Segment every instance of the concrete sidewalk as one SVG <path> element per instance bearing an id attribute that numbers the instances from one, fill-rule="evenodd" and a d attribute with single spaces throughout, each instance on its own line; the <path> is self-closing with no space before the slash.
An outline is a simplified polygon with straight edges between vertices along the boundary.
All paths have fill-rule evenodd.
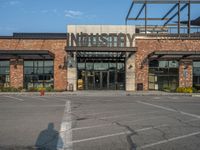
<path id="1" fill-rule="evenodd" d="M 45 95 L 50 96 L 62 95 L 77 96 L 111 96 L 145 96 L 149 95 L 160 96 L 195 96 L 200 97 L 200 93 L 171 93 L 160 91 L 137 91 L 133 92 L 121 91 L 116 91 L 112 90 L 106 91 L 100 90 L 102 91 L 93 90 L 90 90 L 86 91 L 82 91 L 68 92 L 70 91 L 62 92 L 45 92 Z M 0 95 L 30 95 L 39 96 L 40 94 L 40 92 L 0 92 Z"/>

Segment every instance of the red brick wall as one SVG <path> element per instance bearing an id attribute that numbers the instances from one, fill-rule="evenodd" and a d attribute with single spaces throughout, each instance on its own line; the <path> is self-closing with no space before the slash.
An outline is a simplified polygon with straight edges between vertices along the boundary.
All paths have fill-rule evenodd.
<path id="1" fill-rule="evenodd" d="M 179 64 L 179 87 L 192 87 L 193 83 L 193 64 L 192 60 L 181 60 Z M 187 73 L 184 73 L 185 72 Z"/>
<path id="2" fill-rule="evenodd" d="M 64 58 L 66 55 L 65 48 L 66 44 L 66 40 L 65 39 L 61 40 L 52 40 L 44 39 L 46 40 L 40 39 L 0 39 L 0 49 L 3 50 L 48 50 L 53 53 L 55 54 L 54 67 L 54 85 L 55 89 L 61 90 L 66 89 L 67 79 L 67 70 L 65 69 L 59 69 L 59 66 L 62 65 L 63 67 L 64 63 Z M 11 71 L 10 78 L 11 86 L 16 87 L 23 85 L 23 81 L 21 76 L 19 77 L 14 76 L 16 75 L 23 74 L 21 66 L 20 65 L 18 69 L 13 68 L 15 67 L 11 65 L 11 68 L 10 73 Z"/>
<path id="3" fill-rule="evenodd" d="M 143 83 L 144 87 L 144 90 L 148 90 L 148 61 L 147 56 L 151 53 L 155 51 L 200 51 L 200 40 L 180 40 L 160 39 L 136 39 L 136 45 L 137 49 L 136 56 L 136 84 L 139 83 Z M 189 87 L 192 83 L 192 71 L 191 73 L 192 68 L 191 67 L 193 66 L 189 66 L 188 69 L 191 75 L 189 75 L 187 80 L 187 84 Z M 180 82 L 179 80 L 180 86 L 183 86 L 183 75 L 180 75 Z"/>
<path id="4" fill-rule="evenodd" d="M 145 91 L 146 90 L 148 89 L 148 62 L 147 55 L 155 51 L 200 51 L 200 40 L 180 40 L 158 39 L 136 39 L 136 47 L 138 48 L 136 54 L 136 84 L 139 83 L 143 83 Z M 0 39 L 0 49 L 3 50 L 48 50 L 53 53 L 55 54 L 54 67 L 54 85 L 55 89 L 66 89 L 67 83 L 67 70 L 65 69 L 59 69 L 60 64 L 62 67 L 64 64 L 64 58 L 66 55 L 65 48 L 66 44 L 66 40 L 65 39 L 61 40 L 46 40 L 40 39 L 42 40 L 36 39 L 38 40 L 30 39 Z M 22 70 L 24 69 L 20 65 L 18 69 L 13 68 L 13 66 L 11 66 L 11 73 L 10 77 L 11 86 L 18 87 L 24 84 L 21 76 L 16 78 L 16 75 L 23 74 Z M 192 81 L 192 75 L 193 74 L 189 75 L 187 81 L 187 85 L 191 85 Z M 183 83 L 185 83 L 182 78 L 182 76 L 180 73 L 180 86 L 183 86 Z M 192 69 L 189 65 L 188 70 L 192 70 Z M 181 69 L 180 72 L 181 74 Z"/>
<path id="5" fill-rule="evenodd" d="M 23 87 L 23 61 L 22 59 L 18 60 L 14 59 L 11 59 L 10 62 L 11 62 L 10 65 L 10 86 L 13 87 L 17 88 L 22 87 Z"/>

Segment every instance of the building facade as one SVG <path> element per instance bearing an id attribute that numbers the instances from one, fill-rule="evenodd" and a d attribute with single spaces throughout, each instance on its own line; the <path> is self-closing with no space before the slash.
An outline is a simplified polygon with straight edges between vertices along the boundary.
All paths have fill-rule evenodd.
<path id="1" fill-rule="evenodd" d="M 200 36 L 197 32 L 189 37 L 184 35 L 178 36 L 170 34 L 166 34 L 167 28 L 164 33 L 153 29 L 152 34 L 139 32 L 138 26 L 127 25 L 123 26 L 117 25 L 69 25 L 67 28 L 68 33 L 15 33 L 11 36 L 0 36 L 0 87 L 11 87 L 29 89 L 35 87 L 40 87 L 53 88 L 57 90 L 124 90 L 128 91 L 145 90 L 163 90 L 167 88 L 174 90 L 178 87 L 191 87 L 200 88 Z"/>

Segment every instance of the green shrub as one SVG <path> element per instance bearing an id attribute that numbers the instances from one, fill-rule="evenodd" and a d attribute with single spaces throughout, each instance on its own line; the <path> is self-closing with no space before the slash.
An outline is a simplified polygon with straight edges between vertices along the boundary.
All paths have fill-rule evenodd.
<path id="1" fill-rule="evenodd" d="M 33 87 L 30 88 L 26 91 L 31 92 L 37 92 L 39 90 L 37 88 Z"/>
<path id="2" fill-rule="evenodd" d="M 0 90 L 0 92 L 20 92 L 21 90 L 17 88 L 11 87 L 1 87 Z"/>
<path id="3" fill-rule="evenodd" d="M 54 92 L 55 91 L 52 87 L 48 87 L 44 89 L 46 90 L 44 91 L 49 92 Z"/>
<path id="4" fill-rule="evenodd" d="M 181 93 L 192 93 L 196 91 L 196 89 L 192 87 L 178 87 L 176 90 L 176 92 Z"/>
<path id="5" fill-rule="evenodd" d="M 193 87 L 192 90 L 193 88 L 193 93 L 198 93 L 198 90 L 197 89 Z"/>

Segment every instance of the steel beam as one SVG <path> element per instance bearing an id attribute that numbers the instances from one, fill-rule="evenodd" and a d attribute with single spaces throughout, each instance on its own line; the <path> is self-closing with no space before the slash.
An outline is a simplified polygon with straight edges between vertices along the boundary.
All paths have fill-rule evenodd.
<path id="1" fill-rule="evenodd" d="M 127 21 L 129 17 L 133 7 L 134 3 L 133 0 L 132 2 L 127 15 L 126 18 L 126 20 L 125 21 L 127 25 Z"/>
<path id="2" fill-rule="evenodd" d="M 136 4 L 142 4 L 146 2 L 146 3 L 151 4 L 175 4 L 179 2 L 178 0 L 134 0 L 132 1 Z M 200 4 L 200 1 L 198 0 L 191 0 L 191 2 L 190 0 L 191 4 Z M 180 3 L 183 4 L 188 3 L 188 0 L 181 0 Z"/>
<path id="3" fill-rule="evenodd" d="M 191 16 L 190 12 L 191 14 L 191 9 L 190 0 L 188 0 L 188 22 L 187 26 L 188 30 L 187 29 L 188 36 L 190 36 L 190 32 L 191 20 Z"/>
<path id="4" fill-rule="evenodd" d="M 147 3 L 145 1 L 145 34 L 147 34 Z"/>
<path id="5" fill-rule="evenodd" d="M 145 5 L 144 3 L 140 10 L 137 16 L 136 17 L 136 21 L 138 19 L 142 12 L 145 6 Z"/>
<path id="6" fill-rule="evenodd" d="M 164 26 L 166 26 L 172 19 L 178 15 L 179 11 L 177 11 L 168 21 L 164 23 Z M 189 4 L 186 4 L 180 8 L 180 12 L 184 10 L 187 6 Z"/>
<path id="7" fill-rule="evenodd" d="M 128 20 L 146 20 L 144 19 L 153 21 L 156 20 L 154 21 L 161 20 L 169 20 L 171 18 L 163 18 L 165 19 L 161 18 L 128 18 Z"/>
<path id="8" fill-rule="evenodd" d="M 179 0 L 178 7 L 178 22 L 177 26 L 178 30 L 178 34 L 180 35 L 180 7 L 181 3 L 180 5 L 180 0 Z"/>
<path id="9" fill-rule="evenodd" d="M 178 3 L 176 4 L 166 13 L 162 19 L 163 20 L 175 9 L 178 5 Z"/>

